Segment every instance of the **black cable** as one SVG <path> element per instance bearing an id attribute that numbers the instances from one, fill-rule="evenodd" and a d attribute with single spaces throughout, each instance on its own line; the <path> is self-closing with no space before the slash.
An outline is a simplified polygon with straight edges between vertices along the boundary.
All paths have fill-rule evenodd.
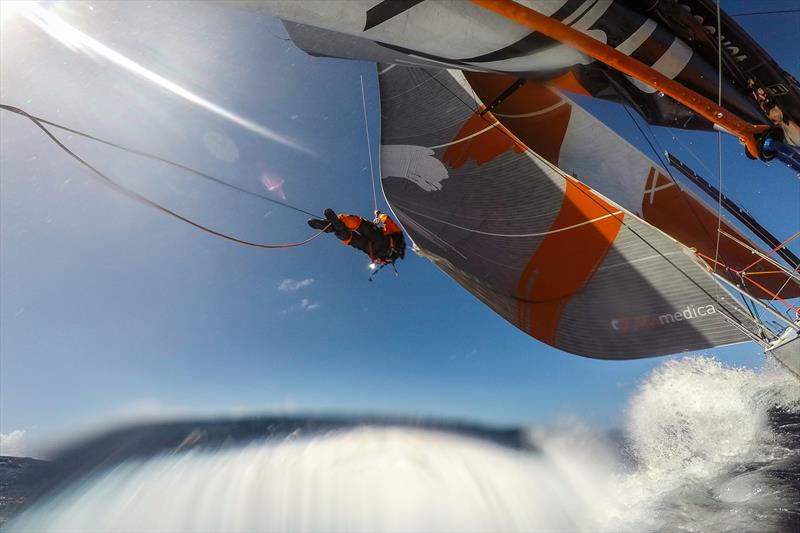
<path id="1" fill-rule="evenodd" d="M 657 157 L 662 166 L 670 175 L 674 182 L 674 177 L 669 169 L 668 165 L 664 161 L 660 152 L 655 148 L 653 144 L 640 126 L 638 122 L 633 115 L 626 105 L 621 106 L 634 124 L 639 132 L 645 140 L 653 152 Z M 657 142 L 654 135 L 653 136 L 654 140 Z"/>
<path id="2" fill-rule="evenodd" d="M 4 104 L 0 104 L 0 109 L 18 114 L 39 123 L 49 125 L 62 130 L 142 157 L 161 162 L 186 171 L 213 182 L 240 192 L 313 217 L 320 218 L 316 214 L 258 193 L 242 188 L 201 171 L 156 155 L 105 140 L 78 130 L 30 114 L 19 108 Z"/>
<path id="3" fill-rule="evenodd" d="M 669 175 L 673 182 L 680 188 L 677 181 L 671 171 L 670 168 L 663 159 L 660 152 L 654 146 L 639 124 L 635 117 L 625 104 L 623 108 L 642 136 L 655 154 L 664 169 Z M 710 239 L 714 238 L 709 232 L 692 204 L 683 196 L 681 198 L 694 217 L 696 221 Z M 644 121 L 654 141 L 658 144 L 658 140 L 653 133 L 648 123 Z M 653 187 L 657 186 L 654 180 Z M 657 175 L 653 179 L 657 181 Z"/>
<path id="4" fill-rule="evenodd" d="M 476 102 L 476 106 L 474 110 L 471 105 L 465 101 L 448 87 L 440 80 L 435 76 L 430 73 L 427 68 L 419 68 L 424 72 L 452 95 L 460 101 L 471 110 L 476 113 L 478 113 L 478 103 Z"/>
<path id="5" fill-rule="evenodd" d="M 734 14 L 728 13 L 728 16 L 735 17 L 759 15 L 781 14 L 800 13 L 800 9 L 789 9 L 791 10 L 768 11 L 760 12 L 756 12 L 738 13 Z"/>
<path id="6" fill-rule="evenodd" d="M 38 127 L 59 147 L 69 155 L 91 171 L 105 183 L 119 193 L 143 204 L 154 208 L 210 234 L 241 244 L 258 248 L 270 249 L 289 248 L 300 246 L 313 240 L 324 233 L 326 228 L 303 241 L 289 244 L 264 244 L 248 241 L 231 236 L 207 227 L 165 207 L 158 203 L 118 183 L 82 158 L 65 145 L 36 117 L 18 108 L 0 104 L 0 108 L 13 112 L 29 119 Z"/>

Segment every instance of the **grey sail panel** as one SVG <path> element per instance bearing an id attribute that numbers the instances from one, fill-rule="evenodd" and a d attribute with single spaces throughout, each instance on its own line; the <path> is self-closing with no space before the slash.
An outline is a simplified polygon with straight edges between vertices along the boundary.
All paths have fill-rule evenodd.
<path id="1" fill-rule="evenodd" d="M 569 176 L 526 148 L 488 113 L 479 114 L 481 103 L 459 71 L 380 66 L 382 128 L 381 165 L 382 184 L 387 200 L 421 253 L 512 324 L 540 340 L 571 353 L 598 358 L 621 359 L 654 356 L 745 341 L 761 333 L 758 326 L 685 247 Z"/>
<path id="2" fill-rule="evenodd" d="M 690 250 L 636 217 L 629 215 L 614 242 L 613 247 L 584 290 L 570 299 L 562 316 L 563 323 L 569 326 L 559 329 L 557 344 L 563 349 L 572 353 L 594 351 L 596 357 L 623 352 L 647 352 L 665 354 L 731 344 L 750 339 L 732 321 L 758 336 L 760 328 L 732 296 L 709 275 Z M 603 302 L 598 309 L 597 302 Z"/>

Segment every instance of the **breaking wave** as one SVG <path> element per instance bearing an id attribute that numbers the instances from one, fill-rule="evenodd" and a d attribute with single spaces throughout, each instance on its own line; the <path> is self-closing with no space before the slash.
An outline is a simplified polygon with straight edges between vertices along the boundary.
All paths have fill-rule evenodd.
<path id="1" fill-rule="evenodd" d="M 700 357 L 666 362 L 649 376 L 629 401 L 627 431 L 619 435 L 572 424 L 567 427 L 499 430 L 468 426 L 352 420 L 262 419 L 216 422 L 186 422 L 128 428 L 65 452 L 55 463 L 50 485 L 35 502 L 5 526 L 10 531 L 339 531 L 790 531 L 800 518 L 800 390 L 794 377 L 779 369 L 748 370 L 727 367 L 712 359 Z"/>
<path id="2" fill-rule="evenodd" d="M 635 461 L 635 472 L 617 477 L 620 495 L 635 512 L 628 512 L 620 523 L 627 530 L 777 531 L 793 529 L 800 519 L 800 392 L 796 378 L 781 368 L 756 370 L 730 368 L 710 358 L 697 357 L 667 362 L 655 370 L 641 386 L 630 402 L 627 427 L 630 451 Z"/>

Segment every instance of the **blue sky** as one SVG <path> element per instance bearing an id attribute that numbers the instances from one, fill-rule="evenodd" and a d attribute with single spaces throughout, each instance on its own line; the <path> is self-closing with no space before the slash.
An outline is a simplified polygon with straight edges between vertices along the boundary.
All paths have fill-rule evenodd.
<path id="1" fill-rule="evenodd" d="M 21 117 L 0 114 L 0 292 L 0 432 L 35 442 L 72 428 L 139 415 L 262 412 L 349 412 L 454 417 L 496 423 L 546 424 L 573 415 L 605 427 L 622 424 L 626 399 L 639 381 L 666 358 L 613 362 L 578 358 L 544 346 L 506 323 L 426 260 L 409 253 L 396 278 L 386 270 L 369 284 L 366 258 L 328 237 L 301 248 L 279 251 L 250 249 L 215 238 L 119 195 L 98 182 Z M 257 192 L 266 192 L 263 180 L 281 182 L 288 202 L 316 213 L 329 206 L 343 212 L 369 213 L 373 205 L 358 77 L 364 76 L 373 150 L 377 155 L 379 120 L 374 64 L 310 58 L 294 47 L 277 21 L 266 16 L 204 3 L 68 3 L 46 4 L 51 11 L 122 56 L 259 127 L 248 128 L 170 91 L 104 57 L 71 49 L 4 7 L 0 52 L 0 100 L 46 118 L 198 168 Z M 61 135 L 73 149 L 121 182 L 206 225 L 246 239 L 270 243 L 299 241 L 309 235 L 304 216 L 155 163 L 80 139 Z M 736 141 L 725 139 L 725 188 L 781 238 L 800 226 L 799 183 L 788 169 L 747 161 Z M 800 15 L 757 17 L 738 19 L 787 70 L 800 76 Z M 699 162 L 665 130 L 653 130 L 662 144 L 712 180 L 716 171 L 716 136 L 707 134 L 676 134 L 703 162 Z M 591 109 L 644 151 L 650 150 L 620 107 L 594 103 Z M 707 351 L 728 363 L 759 366 L 764 357 L 754 344 Z M 753 11 L 753 2 L 724 2 L 729 13 Z M 759 10 L 792 8 L 793 2 L 757 2 Z"/>

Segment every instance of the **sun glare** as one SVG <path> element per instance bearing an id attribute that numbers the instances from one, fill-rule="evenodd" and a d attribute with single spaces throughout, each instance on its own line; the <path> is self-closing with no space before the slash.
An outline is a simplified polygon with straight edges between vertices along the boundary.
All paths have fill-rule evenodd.
<path id="1" fill-rule="evenodd" d="M 168 91 L 203 109 L 222 117 L 272 141 L 314 157 L 316 153 L 286 137 L 227 109 L 191 91 L 147 68 L 95 39 L 71 25 L 54 13 L 33 2 L 0 2 L 4 9 L 7 4 L 14 4 L 17 13 L 21 15 L 36 26 L 74 52 L 84 53 L 95 60 L 107 61 Z"/>
<path id="2" fill-rule="evenodd" d="M 19 17 L 22 11 L 26 9 L 29 4 L 28 2 L 18 1 L 0 1 L 0 24 L 5 24 L 10 21 L 15 20 Z"/>

